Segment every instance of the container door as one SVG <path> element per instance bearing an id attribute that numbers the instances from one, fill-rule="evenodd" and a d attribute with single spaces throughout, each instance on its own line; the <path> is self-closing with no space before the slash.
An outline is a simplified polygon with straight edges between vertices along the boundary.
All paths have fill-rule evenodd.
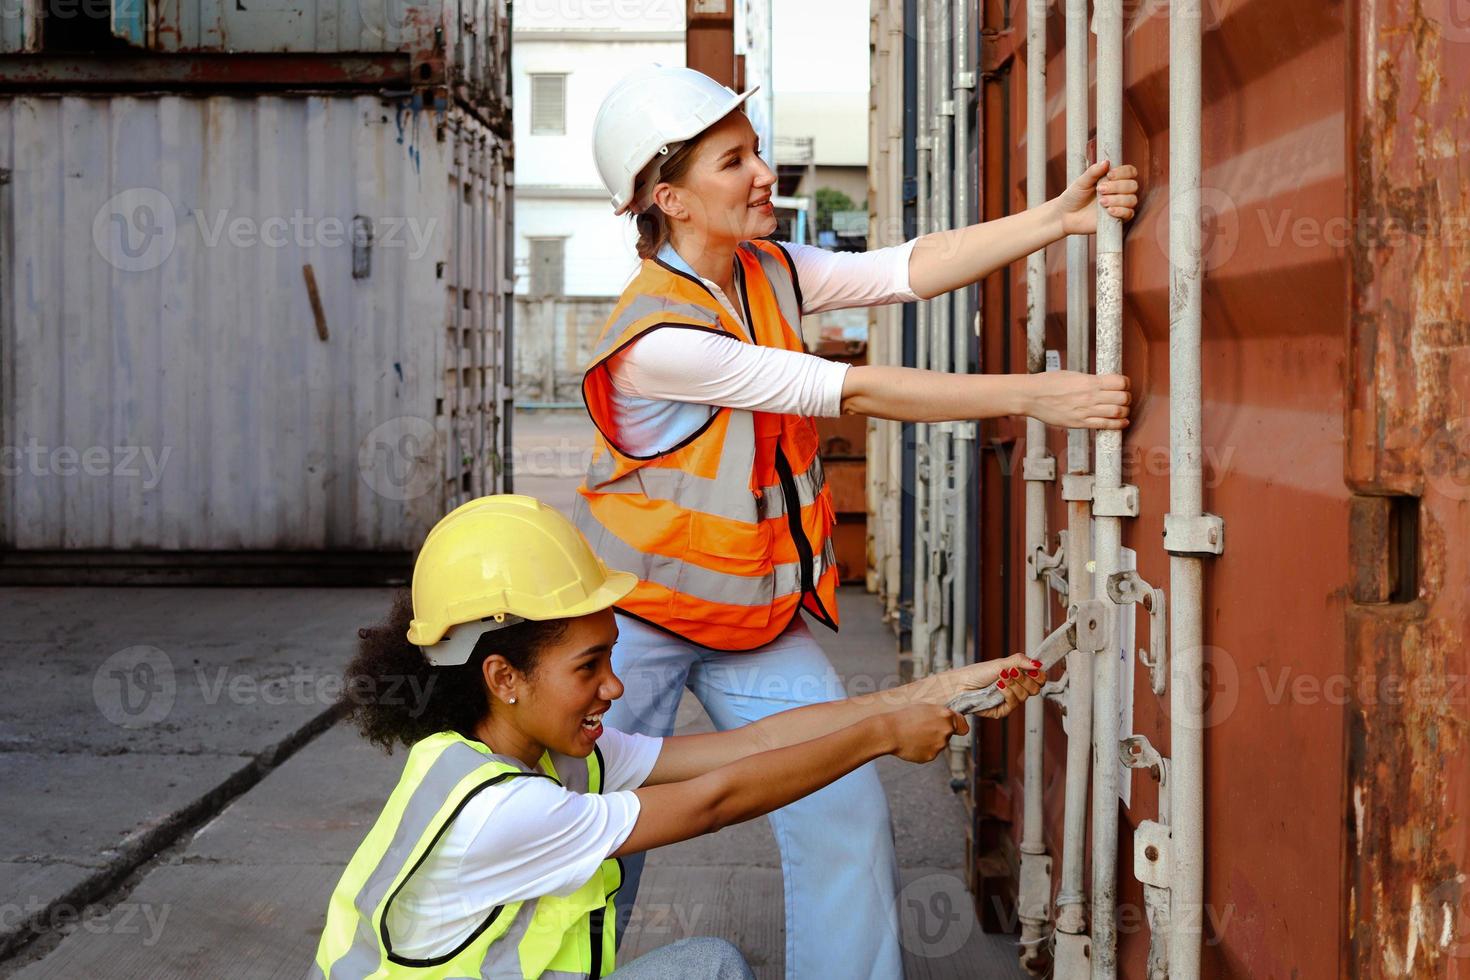
<path id="1" fill-rule="evenodd" d="M 1351 975 L 1448 976 L 1462 974 L 1470 940 L 1470 838 L 1463 819 L 1470 810 L 1470 732 L 1465 723 L 1470 657 L 1470 346 L 1470 288 L 1465 277 L 1470 201 L 1461 172 L 1468 137 L 1463 97 L 1470 78 L 1464 5 L 1450 0 L 1359 6 L 1353 28 L 1351 198 L 1355 223 L 1342 235 L 1352 259 L 1347 476 L 1354 493 L 1350 532 L 1347 625 L 1351 684 L 1347 686 L 1349 747 L 1345 815 L 1350 834 L 1345 850 L 1351 899 L 1343 908 Z"/>

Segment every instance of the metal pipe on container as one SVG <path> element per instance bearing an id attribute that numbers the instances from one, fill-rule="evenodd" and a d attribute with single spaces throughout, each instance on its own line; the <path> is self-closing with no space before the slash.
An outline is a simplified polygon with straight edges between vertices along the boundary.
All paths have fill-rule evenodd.
<path id="1" fill-rule="evenodd" d="M 902 537 L 902 479 L 901 446 L 904 425 L 895 421 L 885 421 L 888 468 L 886 476 L 887 494 L 883 502 L 883 524 L 886 542 L 885 560 L 886 568 L 885 620 L 897 620 L 901 591 Z M 889 153 L 888 208 L 884 242 L 902 240 L 904 231 L 904 99 L 890 94 L 903 89 L 891 81 L 886 85 L 879 79 L 889 117 L 888 133 Z M 889 66 L 891 80 L 903 80 L 906 76 L 906 48 L 904 40 L 904 0 L 881 0 L 888 10 Z M 902 367 L 904 360 L 903 311 L 898 305 L 883 307 L 889 318 L 889 364 Z"/>
<path id="2" fill-rule="evenodd" d="M 1119 667 L 1116 645 L 1110 642 L 1098 656 L 1094 681 L 1092 839 L 1092 977 L 1112 979 L 1116 974 L 1116 924 L 1115 920 L 1119 769 L 1117 719 Z M 1100 429 L 1095 436 L 1096 469 L 1093 492 L 1095 559 L 1095 597 L 1106 605 L 1105 637 L 1116 637 L 1120 609 L 1107 595 L 1106 583 L 1121 565 L 1122 431 Z M 1094 11 L 1097 38 L 1097 139 L 1099 159 L 1119 163 L 1122 149 L 1122 95 L 1123 19 L 1122 0 L 1098 0 Z M 1115 373 L 1121 370 L 1122 316 L 1122 226 L 1098 203 L 1097 212 L 1096 373 Z"/>
<path id="3" fill-rule="evenodd" d="M 930 661 L 936 670 L 948 667 L 949 653 L 948 641 L 953 611 L 953 563 L 950 549 L 953 525 L 949 510 L 951 469 L 951 423 L 929 426 L 930 500 L 928 616 L 931 642 Z M 954 0 L 933 0 L 930 40 L 935 59 L 930 87 L 933 117 L 933 136 L 931 189 L 934 199 L 933 227 L 938 232 L 953 228 L 950 204 L 952 166 L 951 128 L 953 113 L 951 74 L 950 10 Z M 946 293 L 933 301 L 930 345 L 931 369 L 938 371 L 950 370 L 950 326 L 954 293 Z"/>
<path id="4" fill-rule="evenodd" d="M 930 425 L 916 422 L 913 427 L 915 443 L 915 497 L 912 557 L 912 604 L 911 637 L 914 676 L 922 677 L 932 672 L 929 615 L 929 481 L 931 477 L 928 444 Z M 932 149 L 932 116 L 930 102 L 930 77 L 932 54 L 929 36 L 931 11 L 934 0 L 919 0 L 917 12 L 916 116 L 918 132 L 916 161 L 917 183 L 917 232 L 921 237 L 934 229 L 931 218 L 930 172 Z M 933 301 L 918 303 L 916 314 L 916 368 L 929 368 L 929 333 Z"/>
<path id="5" fill-rule="evenodd" d="M 1202 267 L 1200 214 L 1202 10 L 1198 1 L 1170 4 L 1170 321 L 1170 517 L 1199 523 L 1203 515 L 1200 348 L 1202 325 Z M 1172 662 L 1170 732 L 1171 760 L 1169 789 L 1171 849 L 1169 975 L 1177 980 L 1199 978 L 1203 919 L 1204 838 L 1203 827 L 1203 684 L 1202 559 L 1196 554 L 1173 553 L 1170 559 L 1170 594 Z"/>
<path id="6" fill-rule="evenodd" d="M 1056 975 L 1074 975 L 1088 963 L 1088 931 L 1084 877 L 1090 763 L 1094 661 L 1091 654 L 1074 651 L 1067 656 L 1067 749 L 1061 877 L 1057 900 Z M 1089 435 L 1085 429 L 1070 429 L 1067 436 L 1066 475 L 1063 482 L 1067 511 L 1067 576 L 1069 601 L 1092 596 L 1090 488 L 1086 487 L 1090 471 Z M 1088 0 L 1066 0 L 1066 178 L 1072 180 L 1085 169 L 1089 124 L 1088 99 L 1089 75 Z M 1089 241 L 1084 235 L 1067 238 L 1067 370 L 1090 371 L 1090 322 Z"/>
<path id="7" fill-rule="evenodd" d="M 1023 967 L 1036 972 L 1045 965 L 1042 946 L 1050 921 L 1051 863 L 1046 850 L 1043 823 L 1043 757 L 1044 699 L 1036 696 L 1025 703 L 1023 812 L 1018 912 L 1022 927 L 1019 957 Z M 1034 556 L 1045 550 L 1047 535 L 1046 508 L 1046 483 L 1054 477 L 1054 461 L 1047 452 L 1045 424 L 1033 418 L 1026 419 L 1026 449 L 1023 467 L 1025 519 L 1024 543 L 1028 572 L 1024 580 L 1024 650 L 1031 656 L 1044 639 L 1048 589 L 1044 576 L 1038 573 Z M 1046 81 L 1048 0 L 1028 0 L 1026 54 L 1027 76 L 1027 206 L 1034 209 L 1046 203 L 1047 126 Z M 1027 296 L 1026 369 L 1030 374 L 1045 371 L 1046 275 L 1046 250 L 1040 248 L 1027 258 Z"/>
<path id="8" fill-rule="evenodd" d="M 867 93 L 870 116 L 868 131 L 868 199 L 871 203 L 868 214 L 867 238 L 870 243 L 878 242 L 887 206 L 888 156 L 888 119 L 885 106 L 877 98 L 879 80 L 890 77 L 885 0 L 871 0 L 869 15 L 870 43 L 870 85 Z M 882 595 L 886 548 L 881 514 L 887 499 L 887 431 L 883 420 L 870 419 L 866 424 L 864 444 L 867 461 L 865 469 L 865 494 L 869 561 L 865 576 L 867 592 Z M 876 307 L 868 310 L 868 333 L 866 356 L 868 364 L 887 364 L 889 356 L 888 308 Z"/>
<path id="9" fill-rule="evenodd" d="M 953 611 L 950 630 L 950 666 L 958 668 L 969 661 L 968 600 L 970 593 L 970 460 L 974 445 L 975 422 L 956 423 L 951 441 L 954 494 L 954 512 L 951 549 L 953 576 Z M 953 3 L 954 64 L 953 113 L 954 126 L 953 211 L 955 226 L 963 227 L 969 224 L 969 194 L 970 92 L 975 85 L 970 69 L 971 8 L 967 0 Z M 955 291 L 951 351 L 954 372 L 961 374 L 969 373 L 970 288 Z M 972 735 L 951 739 L 949 761 L 953 786 L 958 789 L 968 781 L 969 753 Z"/>

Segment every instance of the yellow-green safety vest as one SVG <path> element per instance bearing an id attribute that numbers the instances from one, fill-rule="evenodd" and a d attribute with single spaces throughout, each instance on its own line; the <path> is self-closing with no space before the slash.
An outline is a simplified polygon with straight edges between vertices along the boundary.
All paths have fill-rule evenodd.
<path id="1" fill-rule="evenodd" d="M 605 976 L 614 969 L 616 916 L 613 896 L 622 883 L 622 862 L 610 858 L 586 884 L 568 897 L 547 896 L 495 906 L 456 950 L 432 959 L 413 959 L 394 954 L 387 923 L 389 906 L 471 798 L 511 778 L 551 778 L 573 792 L 601 793 L 603 767 L 600 749 L 585 759 L 550 753 L 542 756 L 540 772 L 453 732 L 441 732 L 414 743 L 402 775 L 373 828 L 353 856 L 332 895 L 311 976 L 323 980 L 494 978 L 498 980 L 588 980 Z"/>

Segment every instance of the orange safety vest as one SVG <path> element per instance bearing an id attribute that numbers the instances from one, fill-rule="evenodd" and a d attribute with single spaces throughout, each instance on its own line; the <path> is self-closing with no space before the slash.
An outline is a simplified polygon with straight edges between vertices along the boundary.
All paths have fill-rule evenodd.
<path id="1" fill-rule="evenodd" d="M 743 342 L 800 352 L 800 302 L 793 264 L 780 245 L 758 240 L 739 246 L 736 256 L 749 332 L 731 317 L 702 282 L 655 259 L 645 261 L 605 325 L 583 383 L 583 398 L 599 433 L 591 465 L 573 517 L 596 551 L 610 566 L 638 573 L 641 582 L 616 608 L 707 648 L 728 651 L 753 651 L 778 637 L 802 607 L 829 628 L 837 629 L 837 566 L 830 534 L 835 514 L 818 455 L 819 437 L 812 418 L 719 407 L 691 437 L 651 457 L 633 457 L 621 449 L 608 360 L 647 332 L 668 327 L 723 333 Z"/>

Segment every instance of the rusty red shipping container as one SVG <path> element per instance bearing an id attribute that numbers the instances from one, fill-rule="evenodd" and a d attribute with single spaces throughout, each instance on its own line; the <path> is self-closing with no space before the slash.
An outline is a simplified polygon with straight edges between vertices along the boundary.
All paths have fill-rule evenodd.
<path id="1" fill-rule="evenodd" d="M 1205 562 L 1206 709 L 1204 974 L 1211 977 L 1470 976 L 1469 812 L 1470 614 L 1470 9 L 1455 0 L 1204 0 L 1202 203 L 1206 211 L 1203 361 L 1205 510 L 1225 518 L 1226 552 Z M 1124 366 L 1137 400 L 1126 438 L 1124 480 L 1140 487 L 1141 515 L 1122 523 L 1143 579 L 1160 586 L 1170 581 L 1161 532 L 1169 498 L 1169 36 L 1167 0 L 1125 2 L 1124 157 L 1142 171 L 1142 207 L 1125 232 Z M 972 170 L 984 219 L 1023 210 L 1026 199 L 1026 4 L 990 0 L 974 5 L 976 65 L 973 122 L 980 130 Z M 1010 419 L 981 426 L 977 646 L 987 657 L 1023 647 L 1023 425 Z M 972 792 L 977 902 L 991 925 L 1011 925 L 1021 820 L 1023 720 L 981 724 Z M 1119 832 L 1119 976 L 1143 977 L 1149 938 L 1141 886 L 1133 877 L 1132 827 L 1159 814 L 1157 786 L 1145 772 L 1123 770 L 1132 790 Z M 1026 277 L 1012 267 L 981 284 L 981 371 L 1026 371 Z M 1064 10 L 1051 3 L 1048 36 L 1048 193 L 1065 187 Z M 1047 846 L 1059 868 L 1066 737 L 1057 706 L 1048 704 L 1045 742 Z M 1140 668 L 1133 689 L 1133 728 L 1169 756 L 1169 708 L 1179 689 L 1156 698 Z M 1065 248 L 1048 249 L 1048 350 L 1066 349 Z M 1056 487 L 1048 489 L 1050 548 L 1067 517 Z M 1065 458 L 1063 432 L 1051 430 L 1050 453 Z M 875 127 L 892 119 L 878 100 Z M 1053 596 L 1052 623 L 1066 618 Z"/>

